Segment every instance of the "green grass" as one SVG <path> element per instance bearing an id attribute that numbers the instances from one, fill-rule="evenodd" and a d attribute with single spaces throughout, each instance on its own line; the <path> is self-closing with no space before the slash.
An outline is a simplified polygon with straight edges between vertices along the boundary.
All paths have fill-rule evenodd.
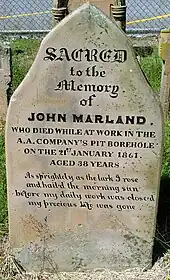
<path id="1" fill-rule="evenodd" d="M 12 51 L 12 62 L 13 82 L 13 90 L 17 89 L 16 88 L 21 82 L 24 78 L 26 74 L 31 66 L 33 62 L 37 52 L 40 45 L 40 40 L 32 39 L 19 39 L 21 40 L 16 40 L 11 43 Z"/>
<path id="2" fill-rule="evenodd" d="M 12 42 L 12 57 L 13 61 L 12 65 L 13 75 L 13 91 L 18 86 L 25 76 L 29 69 L 35 57 L 40 44 L 40 40 L 35 40 L 22 39 L 16 40 Z M 143 70 L 150 84 L 154 90 L 159 91 L 161 78 L 161 61 L 158 56 L 157 48 L 155 48 L 152 54 L 149 56 L 142 57 L 140 63 Z M 5 134 L 1 133 L 0 138 L 0 225 L 6 223 L 7 219 L 7 210 L 6 187 L 5 162 L 4 135 Z M 162 172 L 162 177 L 170 177 L 170 140 L 169 142 L 170 136 L 170 121 L 167 121 L 165 128 L 165 138 L 163 163 Z M 2 231 L 0 228 L 0 234 Z"/>
<path id="3" fill-rule="evenodd" d="M 154 48 L 152 55 L 144 57 L 141 57 L 140 61 L 141 67 L 147 79 L 151 86 L 155 91 L 159 91 L 160 87 L 161 77 L 162 68 L 162 64 L 161 60 L 158 55 L 158 49 L 156 48 Z"/>

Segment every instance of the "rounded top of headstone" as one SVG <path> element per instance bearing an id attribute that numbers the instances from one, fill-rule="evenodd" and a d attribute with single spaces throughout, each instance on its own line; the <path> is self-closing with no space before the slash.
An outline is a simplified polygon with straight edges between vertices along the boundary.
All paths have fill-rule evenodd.
<path id="1" fill-rule="evenodd" d="M 125 36 L 124 32 L 118 27 L 115 20 L 113 19 L 111 20 L 105 13 L 95 6 L 88 2 L 82 5 L 77 9 L 72 12 L 56 25 L 53 30 L 54 32 L 57 28 L 58 29 L 67 23 L 67 22 L 76 17 L 80 17 L 84 18 L 85 21 L 92 22 L 92 21 L 98 23 L 98 25 L 104 28 L 105 30 L 106 26 L 106 22 L 109 26 L 110 23 L 113 27 L 113 23 L 115 26 L 115 28 L 120 30 L 120 33 Z M 47 37 L 48 39 L 48 34 Z M 51 35 L 51 32 L 50 33 Z"/>

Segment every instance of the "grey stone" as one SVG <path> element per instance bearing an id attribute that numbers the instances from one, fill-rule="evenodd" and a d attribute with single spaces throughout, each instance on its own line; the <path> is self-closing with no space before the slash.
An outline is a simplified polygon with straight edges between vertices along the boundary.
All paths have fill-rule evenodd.
<path id="1" fill-rule="evenodd" d="M 152 251 L 159 190 L 162 149 L 162 113 L 159 99 L 149 86 L 140 68 L 128 38 L 113 22 L 94 6 L 85 4 L 64 19 L 51 31 L 43 41 L 34 63 L 24 80 L 12 96 L 8 112 L 6 134 L 7 173 L 9 208 L 10 241 L 13 253 L 18 261 L 29 271 L 82 271 L 107 268 L 119 271 L 128 268 L 151 266 Z"/>

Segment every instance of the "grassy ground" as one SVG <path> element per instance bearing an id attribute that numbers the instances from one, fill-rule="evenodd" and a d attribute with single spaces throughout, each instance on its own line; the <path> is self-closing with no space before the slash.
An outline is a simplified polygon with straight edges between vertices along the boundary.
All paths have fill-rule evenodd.
<path id="1" fill-rule="evenodd" d="M 33 61 L 35 57 L 37 51 L 40 44 L 40 40 L 33 40 L 24 39 L 20 40 L 12 41 L 12 53 L 13 61 L 12 65 L 13 73 L 13 91 L 18 86 L 25 76 Z M 5 165 L 5 158 L 4 151 L 5 153 L 4 142 L 4 133 L 1 133 L 0 138 L 0 235 L 2 235 L 6 232 L 7 216 L 7 209 L 6 188 Z M 153 53 L 148 56 L 141 57 L 140 61 L 141 67 L 147 78 L 150 84 L 155 91 L 159 91 L 161 78 L 161 62 L 158 56 L 157 48 L 154 48 Z M 170 179 L 170 121 L 167 121 L 165 127 L 165 134 L 164 151 L 162 171 L 162 185 L 161 187 L 163 191 L 162 202 L 163 206 L 158 208 L 165 207 L 165 202 L 164 200 L 167 195 L 168 190 L 165 191 L 169 185 Z M 160 249 L 156 249 L 156 253 L 159 257 L 161 249 L 168 250 L 170 247 L 168 242 L 168 238 L 170 241 L 169 230 L 170 226 L 167 221 L 164 226 L 164 218 L 162 218 L 162 214 L 158 213 L 158 218 L 163 221 L 163 228 L 160 228 L 160 223 L 158 222 L 156 242 L 159 243 Z M 169 222 L 170 220 L 170 211 L 164 215 L 166 220 L 169 215 Z M 169 203 L 166 206 L 169 210 Z M 151 277 L 147 279 L 155 279 Z M 141 279 L 139 278 L 133 278 L 136 279 Z"/>
<path id="2" fill-rule="evenodd" d="M 162 71 L 161 61 L 158 55 L 158 51 L 156 47 L 155 49 L 154 47 L 152 55 L 146 56 L 145 57 L 141 57 L 140 62 L 141 67 L 143 71 L 144 72 L 147 79 L 151 86 L 155 91 L 159 91 L 160 87 L 161 77 L 161 69 Z"/>
<path id="3" fill-rule="evenodd" d="M 40 40 L 33 40 L 23 39 L 21 40 L 16 40 L 11 43 L 12 51 L 12 60 L 13 80 L 13 90 L 17 89 L 16 88 L 21 82 L 25 76 L 31 66 L 33 61 L 35 57 L 40 44 Z"/>

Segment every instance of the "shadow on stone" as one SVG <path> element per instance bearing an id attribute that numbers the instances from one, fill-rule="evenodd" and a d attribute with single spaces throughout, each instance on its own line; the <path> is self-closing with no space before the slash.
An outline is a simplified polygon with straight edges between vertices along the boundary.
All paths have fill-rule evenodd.
<path id="1" fill-rule="evenodd" d="M 160 192 L 158 210 L 157 219 L 156 234 L 154 242 L 153 259 L 153 263 L 155 262 L 166 253 L 169 248 L 170 250 L 170 178 L 162 178 L 161 181 Z"/>

